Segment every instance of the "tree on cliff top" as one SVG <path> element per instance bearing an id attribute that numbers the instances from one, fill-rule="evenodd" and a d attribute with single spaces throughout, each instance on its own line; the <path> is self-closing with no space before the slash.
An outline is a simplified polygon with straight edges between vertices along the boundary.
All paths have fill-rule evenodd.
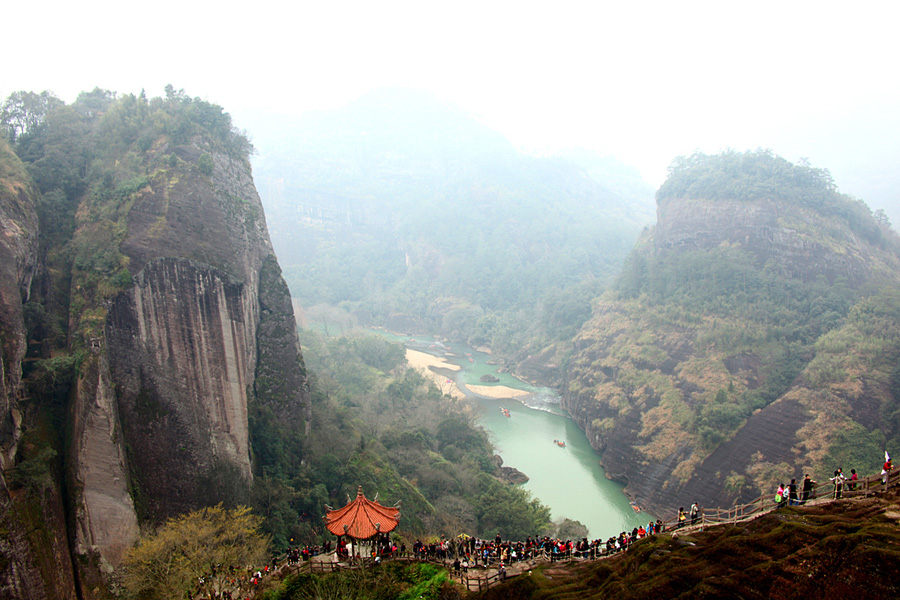
<path id="1" fill-rule="evenodd" d="M 21 91 L 14 92 L 5 100 L 0 108 L 0 128 L 7 137 L 11 144 L 15 144 L 18 138 L 28 134 L 35 134 L 48 114 L 54 109 L 63 105 L 62 101 L 51 92 L 46 90 L 40 93 Z"/>
<path id="2" fill-rule="evenodd" d="M 745 200 L 772 199 L 797 202 L 810 205 L 822 204 L 829 196 L 839 195 L 828 169 L 813 168 L 805 161 L 795 165 L 767 150 L 741 152 L 730 150 L 713 156 L 698 152 L 688 156 L 676 157 L 670 166 L 667 179 L 657 192 L 657 201 L 668 198 L 730 199 Z"/>
<path id="3" fill-rule="evenodd" d="M 801 159 L 798 164 L 794 164 L 768 150 L 760 149 L 754 151 L 740 152 L 729 150 L 712 156 L 700 152 L 676 158 L 670 166 L 667 179 L 660 187 L 656 195 L 658 203 L 668 199 L 725 200 L 751 201 L 770 200 L 810 208 L 823 215 L 842 219 L 857 233 L 873 244 L 883 243 L 884 236 L 870 208 L 862 201 L 839 192 L 828 169 L 813 168 L 806 159 Z"/>
<path id="4" fill-rule="evenodd" d="M 218 598 L 226 589 L 233 595 L 248 591 L 250 585 L 247 576 L 248 570 L 255 570 L 266 562 L 270 540 L 260 533 L 262 518 L 252 514 L 248 507 L 240 507 L 230 510 L 218 505 L 205 508 L 171 519 L 155 534 L 145 538 L 127 554 L 123 564 L 123 585 L 126 598 L 157 599 L 185 598 L 186 592 Z"/>

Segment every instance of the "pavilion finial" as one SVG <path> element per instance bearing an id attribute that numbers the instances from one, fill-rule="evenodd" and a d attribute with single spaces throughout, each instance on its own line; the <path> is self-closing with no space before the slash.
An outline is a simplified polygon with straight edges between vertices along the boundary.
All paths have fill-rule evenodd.
<path id="1" fill-rule="evenodd" d="M 362 485 L 358 486 L 358 497 L 362 497 L 363 496 Z"/>

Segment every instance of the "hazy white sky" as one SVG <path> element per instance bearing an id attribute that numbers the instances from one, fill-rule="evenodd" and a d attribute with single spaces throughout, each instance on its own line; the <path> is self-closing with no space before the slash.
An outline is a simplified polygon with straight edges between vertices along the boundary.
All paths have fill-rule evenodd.
<path id="1" fill-rule="evenodd" d="M 225 3 L 162 0 L 149 1 L 14 2 L 3 8 L 5 57 L 0 72 L 0 98 L 16 90 L 51 90 L 67 102 L 96 86 L 116 91 L 161 95 L 167 83 L 225 107 L 241 128 L 240 115 L 256 109 L 287 113 L 340 106 L 378 86 L 403 86 L 426 90 L 471 112 L 522 147 L 543 152 L 576 145 L 615 155 L 639 168 L 651 184 L 661 184 L 672 157 L 698 150 L 769 148 L 792 161 L 808 156 L 815 166 L 829 168 L 841 189 L 889 212 L 896 227 L 900 222 L 900 49 L 899 2 L 676 2 L 602 1 L 430 2 L 302 0 Z"/>

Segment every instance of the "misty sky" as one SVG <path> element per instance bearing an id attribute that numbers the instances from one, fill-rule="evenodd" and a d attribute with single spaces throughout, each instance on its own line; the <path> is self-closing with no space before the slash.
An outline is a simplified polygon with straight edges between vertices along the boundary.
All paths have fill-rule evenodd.
<path id="1" fill-rule="evenodd" d="M 5 58 L 0 69 L 0 98 L 18 90 L 51 90 L 67 102 L 96 86 L 124 93 L 162 94 L 166 83 L 223 106 L 242 128 L 241 117 L 255 111 L 294 113 L 341 106 L 376 87 L 399 86 L 425 90 L 470 112 L 526 150 L 544 153 L 578 145 L 613 155 L 637 167 L 651 184 L 659 186 L 673 157 L 697 151 L 768 148 L 792 161 L 807 156 L 814 166 L 829 168 L 841 190 L 887 211 L 896 229 L 900 222 L 900 36 L 897 32 L 900 2 L 530 2 L 326 1 L 213 3 L 188 0 L 124 3 L 120 1 L 32 2 L 13 0 L 3 8 Z"/>

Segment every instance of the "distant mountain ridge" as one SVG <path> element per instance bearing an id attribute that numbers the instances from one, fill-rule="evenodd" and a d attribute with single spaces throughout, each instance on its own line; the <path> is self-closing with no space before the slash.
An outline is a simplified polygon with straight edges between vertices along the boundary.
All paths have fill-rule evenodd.
<path id="1" fill-rule="evenodd" d="M 614 274 L 639 231 L 652 220 L 651 190 L 634 171 L 587 152 L 551 158 L 530 157 L 520 153 L 504 138 L 471 117 L 421 93 L 385 89 L 362 98 L 339 111 L 315 114 L 269 134 L 256 126 L 259 153 L 254 166 L 270 223 L 270 232 L 288 281 L 305 305 L 351 303 L 350 308 L 370 322 L 432 332 L 480 344 L 494 344 L 500 352 L 527 345 L 529 338 L 540 335 L 540 306 L 553 310 L 565 303 L 578 304 L 579 315 L 556 316 L 572 334 L 589 310 L 589 296 Z M 562 291 L 565 301 L 545 296 L 551 290 Z M 616 172 L 609 185 L 595 176 Z M 496 314 L 500 320 L 477 322 L 488 313 Z"/>
<path id="2" fill-rule="evenodd" d="M 640 240 L 613 290 L 596 301 L 594 312 L 575 340 L 577 350 L 570 361 L 562 402 L 599 452 L 610 476 L 627 482 L 626 492 L 659 515 L 694 502 L 721 506 L 757 495 L 808 472 L 821 482 L 837 467 L 873 470 L 887 449 L 900 450 L 900 367 L 900 241 L 894 231 L 877 223 L 865 205 L 836 192 L 826 171 L 789 163 L 767 152 L 730 153 L 714 156 L 696 155 L 676 166 L 658 194 L 658 225 Z"/>

